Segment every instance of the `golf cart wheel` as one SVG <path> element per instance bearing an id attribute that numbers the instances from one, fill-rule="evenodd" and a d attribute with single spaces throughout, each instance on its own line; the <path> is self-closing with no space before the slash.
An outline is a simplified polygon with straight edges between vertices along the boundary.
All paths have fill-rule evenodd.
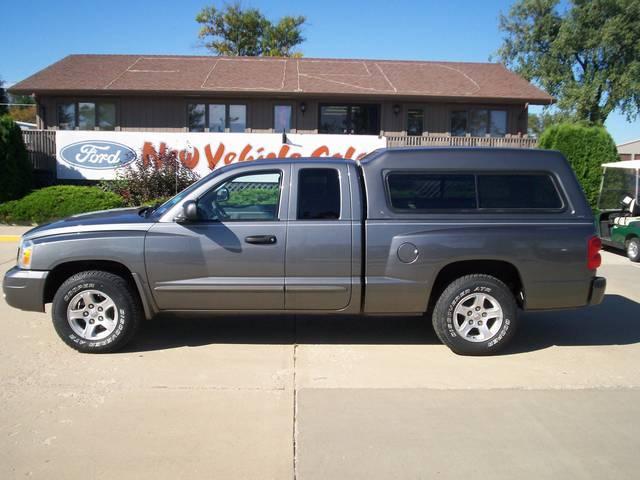
<path id="1" fill-rule="evenodd" d="M 626 249 L 626 253 L 629 259 L 633 262 L 640 262 L 640 238 L 635 237 L 628 240 L 625 245 Z"/>

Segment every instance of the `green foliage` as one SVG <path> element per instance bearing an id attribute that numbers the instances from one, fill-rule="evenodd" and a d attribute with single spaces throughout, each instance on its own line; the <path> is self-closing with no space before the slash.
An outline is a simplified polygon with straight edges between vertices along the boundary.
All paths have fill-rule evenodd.
<path id="1" fill-rule="evenodd" d="M 8 111 L 7 105 L 3 104 L 9 103 L 6 91 L 4 87 L 4 82 L 1 78 L 0 81 L 0 116 L 1 116 L 5 114 L 9 112 Z"/>
<path id="2" fill-rule="evenodd" d="M 640 0 L 570 0 L 565 10 L 560 11 L 560 0 L 517 0 L 507 15 L 500 15 L 500 29 L 507 35 L 497 54 L 503 62 L 527 79 L 536 82 L 558 99 L 558 108 L 576 120 L 585 120 L 593 124 L 602 124 L 613 110 L 620 109 L 631 121 L 640 114 Z"/>
<path id="3" fill-rule="evenodd" d="M 60 185 L 37 190 L 19 200 L 15 200 L 0 204 L 0 221 L 6 223 L 41 223 L 52 220 L 63 218 L 80 213 L 122 207 L 124 203 L 121 197 L 113 193 L 104 191 L 96 187 Z"/>
<path id="4" fill-rule="evenodd" d="M 265 189 L 261 188 L 248 188 L 230 192 L 229 199 L 224 202 L 217 202 L 223 207 L 227 205 L 234 206 L 268 205 L 278 205 L 279 187 Z"/>
<path id="5" fill-rule="evenodd" d="M 20 128 L 8 115 L 0 117 L 0 202 L 19 198 L 25 195 L 31 190 L 32 178 L 32 166 L 24 142 Z"/>
<path id="6" fill-rule="evenodd" d="M 199 179 L 197 174 L 183 165 L 178 159 L 175 151 L 166 150 L 161 152 L 156 156 L 150 156 L 146 158 L 141 156 L 131 165 L 120 171 L 115 180 L 102 181 L 99 185 L 102 190 L 115 193 L 124 199 L 125 204 L 129 206 L 154 205 L 158 199 L 170 198 Z"/>
<path id="7" fill-rule="evenodd" d="M 254 8 L 243 10 L 239 3 L 234 3 L 221 9 L 211 6 L 203 8 L 196 17 L 196 21 L 202 25 L 198 36 L 205 41 L 205 46 L 213 52 L 220 55 L 235 56 L 300 56 L 293 49 L 305 40 L 301 32 L 301 28 L 307 20 L 304 16 L 284 16 L 275 24 L 266 18 L 259 10 Z"/>
<path id="8" fill-rule="evenodd" d="M 528 120 L 528 134 L 539 138 L 547 128 L 555 124 L 572 121 L 571 118 L 563 112 L 555 111 L 551 112 L 546 109 L 539 114 L 533 113 L 529 113 Z"/>
<path id="9" fill-rule="evenodd" d="M 15 122 L 19 121 L 32 123 L 36 123 L 36 104 L 34 98 L 29 95 L 9 95 L 9 103 L 20 104 L 22 105 L 13 105 L 9 107 L 9 114 Z"/>
<path id="10" fill-rule="evenodd" d="M 548 127 L 540 137 L 539 148 L 558 150 L 567 158 L 580 182 L 592 209 L 596 208 L 601 180 L 603 163 L 617 161 L 618 157 L 615 143 L 604 127 L 568 123 L 564 123 Z"/>

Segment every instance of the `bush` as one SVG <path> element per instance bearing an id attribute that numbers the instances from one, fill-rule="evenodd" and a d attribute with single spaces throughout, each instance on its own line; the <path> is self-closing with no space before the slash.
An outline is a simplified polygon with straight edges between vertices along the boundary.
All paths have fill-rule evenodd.
<path id="1" fill-rule="evenodd" d="M 100 186 L 103 190 L 115 193 L 122 197 L 127 206 L 152 205 L 159 199 L 168 199 L 184 189 L 199 179 L 197 174 L 183 165 L 177 156 L 175 151 L 165 150 L 154 156 L 141 156 L 131 165 L 119 172 L 115 180 L 101 182 Z"/>
<path id="2" fill-rule="evenodd" d="M 604 127 L 598 126 L 586 126 L 581 124 L 563 123 L 548 127 L 541 136 L 539 144 L 540 148 L 559 150 L 567 158 L 580 182 L 592 209 L 596 209 L 602 174 L 602 163 L 618 161 L 617 148 L 612 138 Z"/>
<path id="3" fill-rule="evenodd" d="M 0 204 L 0 221 L 7 223 L 40 223 L 61 218 L 80 213 L 122 207 L 124 203 L 122 198 L 112 192 L 105 192 L 97 187 L 79 186 L 54 186 L 37 190 L 19 200 L 15 200 Z"/>
<path id="4" fill-rule="evenodd" d="M 25 195 L 31 190 L 32 178 L 32 168 L 24 142 L 21 131 L 17 124 L 8 116 L 1 116 L 0 122 L 0 202 L 20 198 Z"/>

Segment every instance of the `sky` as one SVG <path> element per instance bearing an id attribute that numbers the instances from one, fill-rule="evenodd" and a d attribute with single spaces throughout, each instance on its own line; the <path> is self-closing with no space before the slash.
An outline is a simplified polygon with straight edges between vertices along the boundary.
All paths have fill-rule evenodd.
<path id="1" fill-rule="evenodd" d="M 309 23 L 304 28 L 305 41 L 300 48 L 305 57 L 466 61 L 488 61 L 501 44 L 502 37 L 498 29 L 498 19 L 501 12 L 507 12 L 512 0 L 465 0 L 433 1 L 378 0 L 358 1 L 314 0 L 282 1 L 242 0 L 242 7 L 258 7 L 271 20 L 286 15 L 305 15 Z M 157 0 L 150 2 L 132 0 L 86 1 L 48 0 L 3 1 L 1 25 L 4 40 L 0 45 L 0 77 L 9 85 L 23 79 L 69 54 L 77 53 L 166 54 L 201 55 L 208 53 L 198 38 L 199 26 L 194 18 L 203 6 L 212 4 L 219 7 L 223 2 L 207 0 Z M 608 117 L 606 125 L 617 144 L 640 138 L 640 119 L 630 123 L 617 112 Z M 530 111 L 535 112 L 540 108 L 532 107 Z"/>

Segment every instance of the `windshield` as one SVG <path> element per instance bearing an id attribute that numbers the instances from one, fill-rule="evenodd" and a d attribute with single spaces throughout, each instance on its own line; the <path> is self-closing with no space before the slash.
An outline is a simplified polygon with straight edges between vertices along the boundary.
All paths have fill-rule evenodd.
<path id="1" fill-rule="evenodd" d="M 202 184 L 218 174 L 218 172 L 212 172 L 191 185 L 158 207 L 154 209 L 152 213 L 155 217 L 159 217 L 163 215 L 174 206 L 179 203 L 192 192 L 201 186 Z"/>
<path id="2" fill-rule="evenodd" d="M 598 206 L 600 210 L 621 209 L 621 202 L 626 196 L 637 199 L 638 193 L 638 169 L 605 168 L 603 176 L 602 185 Z"/>

